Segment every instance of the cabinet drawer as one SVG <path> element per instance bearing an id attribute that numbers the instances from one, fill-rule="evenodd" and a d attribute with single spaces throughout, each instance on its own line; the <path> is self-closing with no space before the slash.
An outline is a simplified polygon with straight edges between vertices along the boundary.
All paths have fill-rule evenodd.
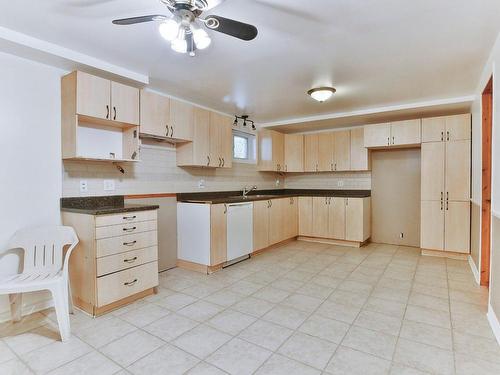
<path id="1" fill-rule="evenodd" d="M 96 228 L 96 239 L 100 239 L 112 237 L 117 237 L 125 235 L 157 230 L 157 221 L 155 220 L 148 221 L 118 225 L 99 227 Z"/>
<path id="2" fill-rule="evenodd" d="M 158 262 L 153 262 L 139 266 L 105 276 L 101 277 L 97 279 L 97 304 L 99 308 L 150 288 L 158 286 Z"/>
<path id="3" fill-rule="evenodd" d="M 140 211 L 136 212 L 124 213 L 109 215 L 101 215 L 96 217 L 96 227 L 125 224 L 145 221 L 156 220 L 157 218 L 157 214 L 156 210 L 151 210 L 147 211 Z"/>
<path id="4" fill-rule="evenodd" d="M 152 262 L 158 260 L 158 250 L 157 246 L 127 252 L 97 259 L 97 275 L 98 277 L 129 268 Z"/>
<path id="5" fill-rule="evenodd" d="M 106 256 L 130 251 L 153 246 L 157 246 L 157 231 L 152 231 L 135 234 L 126 235 L 119 237 L 115 237 L 97 240 L 97 256 L 98 258 Z"/>

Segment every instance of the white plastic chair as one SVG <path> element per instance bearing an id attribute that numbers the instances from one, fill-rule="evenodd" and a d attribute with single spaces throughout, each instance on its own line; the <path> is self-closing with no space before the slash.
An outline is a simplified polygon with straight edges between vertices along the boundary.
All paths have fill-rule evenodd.
<path id="1" fill-rule="evenodd" d="M 0 277 L 0 295 L 9 294 L 13 321 L 20 321 L 22 314 L 22 293 L 44 290 L 49 290 L 53 297 L 61 339 L 65 342 L 71 336 L 69 313 L 73 313 L 73 308 L 68 273 L 69 260 L 71 253 L 79 241 L 73 228 L 61 226 L 50 226 L 25 229 L 16 232 L 8 244 L 8 249 L 0 252 L 0 254 L 13 249 L 24 249 L 24 267 L 22 273 L 15 275 Z M 69 245 L 64 257 L 63 249 Z"/>

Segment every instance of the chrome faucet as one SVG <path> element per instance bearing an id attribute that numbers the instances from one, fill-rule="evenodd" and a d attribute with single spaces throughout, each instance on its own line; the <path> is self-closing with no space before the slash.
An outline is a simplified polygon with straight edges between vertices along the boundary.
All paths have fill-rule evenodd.
<path id="1" fill-rule="evenodd" d="M 257 186 L 254 185 L 252 188 L 248 189 L 248 188 L 246 185 L 243 189 L 243 197 L 246 198 L 249 193 L 255 190 L 257 190 Z"/>

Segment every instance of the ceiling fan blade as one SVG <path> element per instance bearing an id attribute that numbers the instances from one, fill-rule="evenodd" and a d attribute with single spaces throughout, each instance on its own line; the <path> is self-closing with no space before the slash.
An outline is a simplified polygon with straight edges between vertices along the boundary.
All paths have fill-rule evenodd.
<path id="1" fill-rule="evenodd" d="M 258 34 L 258 30 L 255 26 L 237 21 L 214 15 L 210 15 L 205 18 L 205 25 L 210 29 L 247 41 L 255 39 Z"/>
<path id="2" fill-rule="evenodd" d="M 164 15 L 149 15 L 147 16 L 143 16 L 120 19 L 114 20 L 111 22 L 116 25 L 128 25 L 141 23 L 155 21 L 161 21 L 170 18 Z"/>

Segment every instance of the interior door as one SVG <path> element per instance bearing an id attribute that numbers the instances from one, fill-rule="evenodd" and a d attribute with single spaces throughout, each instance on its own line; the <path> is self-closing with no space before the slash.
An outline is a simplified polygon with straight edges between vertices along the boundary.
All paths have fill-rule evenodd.
<path id="1" fill-rule="evenodd" d="M 350 155 L 350 131 L 340 131 L 334 133 L 334 171 L 346 171 L 350 170 L 351 166 Z"/>
<path id="2" fill-rule="evenodd" d="M 386 147 L 390 145 L 391 127 L 390 123 L 384 123 L 382 124 L 370 125 L 364 126 L 364 143 L 365 147 L 370 148 L 382 147 Z"/>
<path id="3" fill-rule="evenodd" d="M 116 82 L 111 82 L 111 88 L 112 120 L 129 124 L 139 125 L 140 119 L 140 108 L 139 89 Z"/>
<path id="4" fill-rule="evenodd" d="M 78 71 L 77 73 L 77 114 L 103 119 L 111 119 L 111 81 L 85 73 Z"/>
<path id="5" fill-rule="evenodd" d="M 268 200 L 264 201 L 255 201 L 253 211 L 253 230 L 254 238 L 253 236 L 254 251 L 260 250 L 265 248 L 269 246 L 269 206 L 270 204 Z"/>
<path id="6" fill-rule="evenodd" d="M 304 172 L 304 135 L 285 134 L 284 139 L 284 153 L 285 159 L 284 163 L 286 172 Z"/>
<path id="7" fill-rule="evenodd" d="M 445 176 L 446 198 L 450 201 L 469 201 L 470 197 L 470 165 L 471 145 L 469 140 L 465 140 L 461 141 L 456 141 L 446 142 L 446 163 Z"/>
<path id="8" fill-rule="evenodd" d="M 141 133 L 155 136 L 166 137 L 169 132 L 170 108 L 170 101 L 168 97 L 163 96 L 148 91 L 142 90 L 140 93 L 140 131 Z"/>
<path id="9" fill-rule="evenodd" d="M 470 251 L 470 202 L 447 202 L 445 212 L 445 241 L 444 250 L 447 251 L 463 253 L 468 254 Z"/>
<path id="10" fill-rule="evenodd" d="M 299 235 L 308 237 L 313 235 L 313 208 L 312 197 L 298 197 L 299 205 Z"/>
<path id="11" fill-rule="evenodd" d="M 304 168 L 305 172 L 316 172 L 319 167 L 318 153 L 319 141 L 318 134 L 308 134 L 304 136 Z"/>
<path id="12" fill-rule="evenodd" d="M 328 221 L 329 214 L 328 197 L 312 197 L 313 207 L 313 224 L 312 228 L 314 237 L 327 238 L 329 230 Z"/>
<path id="13" fill-rule="evenodd" d="M 317 150 L 318 160 L 317 158 L 318 171 L 333 171 L 334 145 L 334 133 L 319 133 L 318 136 L 318 146 Z"/>
<path id="14" fill-rule="evenodd" d="M 423 143 L 421 147 L 421 200 L 428 201 L 438 201 L 444 198 L 445 160 L 445 143 L 441 142 L 432 142 L 428 143 Z"/>
<path id="15" fill-rule="evenodd" d="M 421 201 L 421 242 L 420 246 L 424 249 L 437 250 L 441 251 L 444 250 L 444 234 L 445 230 L 444 219 L 444 202 L 440 201 Z"/>
<path id="16" fill-rule="evenodd" d="M 334 197 L 330 199 L 329 210 L 329 237 L 335 239 L 344 240 L 346 232 L 346 203 L 344 198 Z"/>

